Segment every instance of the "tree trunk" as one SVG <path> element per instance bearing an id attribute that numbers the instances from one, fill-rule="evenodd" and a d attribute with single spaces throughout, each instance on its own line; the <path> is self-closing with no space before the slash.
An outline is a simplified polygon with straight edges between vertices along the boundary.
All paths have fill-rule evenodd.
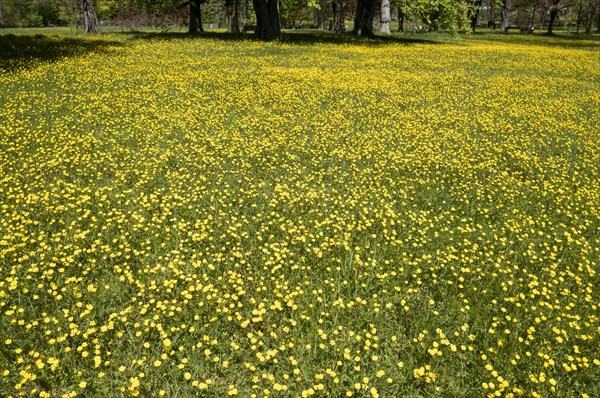
<path id="1" fill-rule="evenodd" d="M 495 12 L 495 5 L 496 5 L 495 1 L 491 1 L 489 2 L 488 21 L 488 28 L 492 28 L 494 30 L 496 29 Z"/>
<path id="2" fill-rule="evenodd" d="M 510 0 L 502 0 L 502 21 L 501 28 L 502 32 L 507 33 L 508 33 L 509 27 L 509 20 L 510 4 Z"/>
<path id="3" fill-rule="evenodd" d="M 78 0 L 78 5 L 80 13 L 80 25 L 85 33 L 97 33 L 97 18 L 93 2 L 93 0 Z"/>
<path id="4" fill-rule="evenodd" d="M 323 30 L 328 29 L 328 19 L 327 14 L 328 16 L 327 10 L 329 2 L 328 0 L 319 0 L 319 7 L 315 9 L 315 24 L 319 29 Z"/>
<path id="5" fill-rule="evenodd" d="M 577 19 L 576 30 L 577 35 L 583 22 L 583 5 L 584 4 L 580 3 L 578 9 Z"/>
<path id="6" fill-rule="evenodd" d="M 593 1 L 590 1 L 589 7 L 588 10 L 588 14 L 586 24 L 585 33 L 587 34 L 591 34 L 592 27 L 594 15 L 595 13 L 595 5 Z"/>
<path id="7" fill-rule="evenodd" d="M 398 32 L 404 32 L 404 13 L 400 7 L 398 7 Z"/>
<path id="8" fill-rule="evenodd" d="M 380 24 L 380 34 L 385 35 L 391 35 L 390 28 L 391 17 L 390 8 L 390 0 L 381 0 Z"/>
<path id="9" fill-rule="evenodd" d="M 537 5 L 535 4 L 533 5 L 531 17 L 529 23 L 529 29 L 528 33 L 532 33 L 534 29 L 535 20 L 535 16 L 537 11 Z"/>
<path id="10" fill-rule="evenodd" d="M 550 9 L 550 17 L 548 29 L 547 33 L 549 34 L 553 34 L 553 28 L 557 18 L 560 10 L 558 6 L 561 0 L 552 0 L 552 5 Z"/>
<path id="11" fill-rule="evenodd" d="M 188 33 L 195 34 L 203 31 L 201 11 L 200 5 L 206 1 L 198 0 L 190 0 L 189 5 L 189 14 L 190 12 L 189 21 L 189 26 Z"/>
<path id="12" fill-rule="evenodd" d="M 355 17 L 353 33 L 360 36 L 372 36 L 374 32 L 373 31 L 373 21 L 375 14 L 377 6 L 377 0 L 358 0 L 356 13 Z"/>
<path id="13" fill-rule="evenodd" d="M 4 25 L 4 0 L 0 0 L 0 27 L 3 27 Z"/>
<path id="14" fill-rule="evenodd" d="M 269 41 L 279 38 L 281 34 L 281 28 L 279 4 L 279 0 L 253 0 L 256 16 L 257 25 L 256 26 L 255 34 L 259 39 Z"/>
<path id="15" fill-rule="evenodd" d="M 240 33 L 239 24 L 239 0 L 226 0 L 227 18 L 227 27 L 229 33 Z"/>
<path id="16" fill-rule="evenodd" d="M 333 22 L 333 28 L 334 32 L 338 35 L 345 33 L 345 24 L 343 8 L 343 0 L 332 0 Z"/>
<path id="17" fill-rule="evenodd" d="M 558 8 L 554 7 L 550 10 L 550 18 L 547 33 L 549 34 L 553 34 L 553 29 L 558 13 Z"/>
<path id="18" fill-rule="evenodd" d="M 472 32 L 475 32 L 476 30 L 478 19 L 482 3 L 482 0 L 477 0 L 472 3 L 473 7 L 473 8 L 468 11 Z"/>

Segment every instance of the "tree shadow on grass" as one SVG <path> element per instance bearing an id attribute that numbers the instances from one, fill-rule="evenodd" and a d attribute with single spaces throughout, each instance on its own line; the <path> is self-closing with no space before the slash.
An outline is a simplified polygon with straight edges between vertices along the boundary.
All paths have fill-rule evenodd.
<path id="1" fill-rule="evenodd" d="M 441 44 L 442 42 L 434 39 L 414 36 L 407 37 L 391 36 L 385 36 L 359 37 L 349 34 L 345 34 L 340 36 L 327 32 L 311 30 L 304 31 L 283 31 L 281 37 L 277 42 L 292 45 L 300 45 L 304 46 L 318 44 L 349 44 L 369 46 L 377 46 L 395 44 Z M 133 39 L 142 40 L 178 40 L 209 39 L 227 41 L 238 41 L 261 42 L 251 33 L 241 33 L 213 32 L 209 31 L 193 35 L 183 32 L 156 32 L 131 31 L 121 33 L 129 36 Z"/>
<path id="2" fill-rule="evenodd" d="M 68 57 L 94 52 L 109 52 L 116 46 L 123 46 L 123 42 L 83 37 L 71 37 L 39 34 L 32 36 L 7 34 L 9 35 L 0 35 L 0 72 L 6 72 L 18 69 L 31 67 L 41 62 L 53 62 Z"/>
<path id="3" fill-rule="evenodd" d="M 493 32 L 479 32 L 470 34 L 470 40 L 477 41 L 488 41 L 509 44 L 524 44 L 533 46 L 548 47 L 557 47 L 588 50 L 593 51 L 600 51 L 600 35 L 596 34 L 565 34 L 559 33 L 555 34 L 539 33 L 534 33 L 523 33 L 513 32 L 509 33 Z"/>

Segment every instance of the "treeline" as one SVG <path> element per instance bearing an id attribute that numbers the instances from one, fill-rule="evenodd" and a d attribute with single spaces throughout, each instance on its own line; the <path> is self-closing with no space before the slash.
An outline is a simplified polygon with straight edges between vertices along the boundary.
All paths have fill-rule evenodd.
<path id="1" fill-rule="evenodd" d="M 207 26 L 214 28 L 227 28 L 228 32 L 253 31 L 261 39 L 269 40 L 279 37 L 282 28 L 309 28 L 328 29 L 340 34 L 344 33 L 350 28 L 355 35 L 391 34 L 393 21 L 395 30 L 407 32 L 475 30 L 482 27 L 508 32 L 512 29 L 526 33 L 538 29 L 552 33 L 559 23 L 566 31 L 591 33 L 594 26 L 600 27 L 600 0 L 0 0 L 0 27 L 23 26 L 49 26 L 76 25 L 87 32 L 96 32 L 99 25 L 144 26 L 159 26 L 167 28 L 171 26 L 186 25 L 191 33 L 201 32 Z"/>

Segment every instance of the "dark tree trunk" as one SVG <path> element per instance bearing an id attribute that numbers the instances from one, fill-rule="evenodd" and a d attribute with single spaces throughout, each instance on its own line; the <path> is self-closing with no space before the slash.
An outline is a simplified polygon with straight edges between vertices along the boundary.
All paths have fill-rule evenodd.
<path id="1" fill-rule="evenodd" d="M 502 21 L 501 28 L 502 32 L 507 33 L 508 33 L 509 27 L 509 20 L 510 4 L 510 0 L 502 0 Z"/>
<path id="2" fill-rule="evenodd" d="M 550 18 L 547 33 L 549 34 L 553 34 L 553 29 L 558 13 L 558 8 L 554 7 L 550 10 Z"/>
<path id="3" fill-rule="evenodd" d="M 579 5 L 577 19 L 576 32 L 578 35 L 581 26 L 583 22 L 583 6 L 581 2 Z"/>
<path id="4" fill-rule="evenodd" d="M 553 28 L 557 18 L 560 10 L 558 6 L 561 0 L 552 0 L 552 5 L 550 9 L 550 17 L 547 34 L 553 34 Z"/>
<path id="5" fill-rule="evenodd" d="M 374 34 L 373 27 L 373 19 L 374 19 L 377 7 L 377 0 L 358 0 L 356 14 L 355 16 L 353 33 L 360 36 L 371 36 Z"/>
<path id="6" fill-rule="evenodd" d="M 531 17 L 529 23 L 529 29 L 528 33 L 532 33 L 534 29 L 535 17 L 537 10 L 537 6 L 538 5 L 534 4 L 532 11 Z"/>
<path id="7" fill-rule="evenodd" d="M 588 13 L 585 32 L 587 34 L 591 34 L 592 27 L 594 15 L 595 13 L 595 5 L 591 0 L 589 5 L 588 12 Z"/>
<path id="8" fill-rule="evenodd" d="M 343 7 L 343 0 L 332 0 L 333 22 L 333 31 L 338 35 L 345 33 L 345 25 Z"/>
<path id="9" fill-rule="evenodd" d="M 315 25 L 320 29 L 324 30 L 329 28 L 328 23 L 328 14 L 329 0 L 319 0 L 319 7 L 315 9 Z"/>
<path id="10" fill-rule="evenodd" d="M 97 18 L 93 2 L 93 0 L 78 0 L 78 6 L 80 13 L 80 25 L 85 33 L 97 33 Z"/>
<path id="11" fill-rule="evenodd" d="M 400 7 L 398 7 L 398 32 L 403 32 L 404 30 L 404 13 Z"/>
<path id="12" fill-rule="evenodd" d="M 489 3 L 488 22 L 488 28 L 492 28 L 494 30 L 496 29 L 495 12 L 495 5 L 496 5 L 495 1 L 490 1 Z"/>
<path id="13" fill-rule="evenodd" d="M 473 2 L 473 8 L 468 10 L 468 14 L 470 21 L 470 26 L 473 32 L 477 31 L 476 30 L 478 19 L 482 3 L 482 0 L 477 0 Z"/>
<path id="14" fill-rule="evenodd" d="M 189 12 L 190 12 L 188 33 L 195 34 L 201 32 L 203 32 L 201 10 L 200 5 L 207 0 L 190 0 L 189 5 Z"/>
<path id="15" fill-rule="evenodd" d="M 226 0 L 227 18 L 227 25 L 229 33 L 240 33 L 239 24 L 239 0 Z"/>
<path id="16" fill-rule="evenodd" d="M 255 34 L 259 39 L 268 41 L 276 39 L 280 37 L 281 33 L 280 11 L 279 6 L 279 0 L 253 0 L 256 16 L 257 25 L 256 26 Z"/>

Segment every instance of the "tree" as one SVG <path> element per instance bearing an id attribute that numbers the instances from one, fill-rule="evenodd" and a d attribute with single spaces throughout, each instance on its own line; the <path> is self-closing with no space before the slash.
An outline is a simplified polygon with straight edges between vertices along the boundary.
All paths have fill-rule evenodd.
<path id="1" fill-rule="evenodd" d="M 189 0 L 189 16 L 188 33 L 193 34 L 199 33 L 204 31 L 202 24 L 202 17 L 200 5 L 206 2 L 206 0 Z"/>
<path id="2" fill-rule="evenodd" d="M 80 19 L 79 23 L 81 27 L 85 33 L 97 33 L 97 19 L 95 10 L 93 0 L 78 0 L 78 5 L 80 13 Z"/>
<path id="3" fill-rule="evenodd" d="M 359 36 L 371 36 L 374 34 L 373 27 L 373 20 L 376 12 L 377 4 L 377 0 L 358 0 L 356 12 L 354 20 L 354 26 L 353 33 Z"/>
<path id="4" fill-rule="evenodd" d="M 45 26 L 49 26 L 51 24 L 55 24 L 59 23 L 59 7 L 58 3 L 50 0 L 40 0 L 37 4 L 37 13 L 41 16 L 42 20 L 42 24 Z"/>
<path id="5" fill-rule="evenodd" d="M 502 16 L 501 31 L 505 33 L 508 33 L 509 27 L 509 15 L 511 6 L 510 1 L 511 0 L 502 0 Z"/>
<path id="6" fill-rule="evenodd" d="M 390 5 L 390 0 L 381 0 L 380 23 L 380 34 L 386 35 L 390 35 L 390 24 L 391 20 Z"/>
<path id="7" fill-rule="evenodd" d="M 345 24 L 344 15 L 343 0 L 332 0 L 333 22 L 333 30 L 338 36 L 345 32 Z"/>
<path id="8" fill-rule="evenodd" d="M 470 21 L 470 26 L 473 33 L 476 29 L 480 11 L 482 4 L 482 0 L 476 0 L 472 1 L 470 0 L 470 6 L 468 10 L 468 17 Z"/>
<path id="9" fill-rule="evenodd" d="M 592 26 L 594 18 L 595 15 L 598 10 L 600 4 L 599 4 L 598 0 L 590 0 L 588 6 L 587 19 L 586 23 L 585 32 L 587 34 L 591 34 Z M 600 28 L 600 23 L 599 25 L 599 30 Z"/>
<path id="10" fill-rule="evenodd" d="M 228 20 L 227 26 L 228 32 L 233 33 L 240 33 L 239 24 L 239 0 L 226 0 L 227 22 Z"/>
<path id="11" fill-rule="evenodd" d="M 280 15 L 279 0 L 253 0 L 256 16 L 256 21 L 257 21 L 255 33 L 256 37 L 262 40 L 270 41 L 279 38 L 281 34 L 281 24 Z"/>
<path id="12" fill-rule="evenodd" d="M 558 16 L 558 12 L 562 9 L 558 7 L 560 0 L 549 0 L 551 1 L 550 6 L 550 21 L 548 21 L 548 34 L 550 35 L 552 34 L 554 29 L 554 24 L 556 23 L 556 19 Z"/>

